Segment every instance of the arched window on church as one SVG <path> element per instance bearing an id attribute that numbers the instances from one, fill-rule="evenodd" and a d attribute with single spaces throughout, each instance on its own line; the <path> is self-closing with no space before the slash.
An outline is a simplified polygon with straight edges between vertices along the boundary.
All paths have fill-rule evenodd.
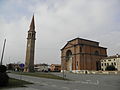
<path id="1" fill-rule="evenodd" d="M 95 51 L 95 55 L 99 55 L 99 52 L 97 51 Z"/>
<path id="2" fill-rule="evenodd" d="M 68 50 L 66 53 L 66 59 L 69 60 L 72 56 L 72 54 L 71 50 Z"/>
<path id="3" fill-rule="evenodd" d="M 80 47 L 80 52 L 82 52 L 82 47 Z"/>

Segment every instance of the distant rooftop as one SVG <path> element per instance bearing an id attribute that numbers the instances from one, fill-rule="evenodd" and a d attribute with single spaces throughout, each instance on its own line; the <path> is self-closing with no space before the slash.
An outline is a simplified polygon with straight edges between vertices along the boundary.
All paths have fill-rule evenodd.
<path id="1" fill-rule="evenodd" d="M 50 64 L 56 66 L 61 66 L 61 64 Z"/>
<path id="2" fill-rule="evenodd" d="M 102 59 L 109 59 L 116 58 L 120 58 L 120 55 L 112 55 L 114 56 L 109 56 Z"/>

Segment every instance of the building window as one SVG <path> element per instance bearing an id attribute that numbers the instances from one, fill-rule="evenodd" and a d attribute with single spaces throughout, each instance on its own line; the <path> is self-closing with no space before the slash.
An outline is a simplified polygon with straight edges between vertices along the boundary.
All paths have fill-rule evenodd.
<path id="1" fill-rule="evenodd" d="M 115 59 L 114 60 L 115 62 Z"/>
<path id="2" fill-rule="evenodd" d="M 109 66 L 109 63 L 107 63 L 107 66 Z"/>
<path id="3" fill-rule="evenodd" d="M 116 62 L 114 62 L 114 65 L 116 65 Z"/>
<path id="4" fill-rule="evenodd" d="M 112 60 L 107 60 L 110 61 Z"/>
<path id="5" fill-rule="evenodd" d="M 105 65 L 106 67 L 106 62 Z"/>
<path id="6" fill-rule="evenodd" d="M 113 65 L 113 63 L 110 64 Z"/>
<path id="7" fill-rule="evenodd" d="M 78 65 L 78 60 L 77 62 L 77 67 Z"/>
<path id="8" fill-rule="evenodd" d="M 103 62 L 101 65 L 103 66 Z"/>

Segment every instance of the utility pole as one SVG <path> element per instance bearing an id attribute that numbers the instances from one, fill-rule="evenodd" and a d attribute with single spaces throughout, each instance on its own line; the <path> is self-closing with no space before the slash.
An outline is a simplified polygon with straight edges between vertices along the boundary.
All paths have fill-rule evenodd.
<path id="1" fill-rule="evenodd" d="M 64 74 L 64 64 L 63 67 L 63 80 L 65 75 Z"/>
<path id="2" fill-rule="evenodd" d="M 1 58 L 1 62 L 0 65 L 2 65 L 2 64 L 4 53 L 6 41 L 6 40 L 5 38 L 4 42 L 2 54 Z"/>

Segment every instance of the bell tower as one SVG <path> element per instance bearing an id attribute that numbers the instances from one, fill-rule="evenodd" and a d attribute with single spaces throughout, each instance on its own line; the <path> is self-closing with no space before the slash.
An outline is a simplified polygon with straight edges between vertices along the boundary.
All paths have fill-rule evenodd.
<path id="1" fill-rule="evenodd" d="M 32 20 L 30 26 L 30 28 L 28 32 L 27 42 L 26 55 L 25 65 L 24 72 L 34 72 L 34 57 L 35 47 L 35 43 L 36 37 L 35 39 L 36 34 L 35 27 L 34 16 L 33 14 Z"/>

